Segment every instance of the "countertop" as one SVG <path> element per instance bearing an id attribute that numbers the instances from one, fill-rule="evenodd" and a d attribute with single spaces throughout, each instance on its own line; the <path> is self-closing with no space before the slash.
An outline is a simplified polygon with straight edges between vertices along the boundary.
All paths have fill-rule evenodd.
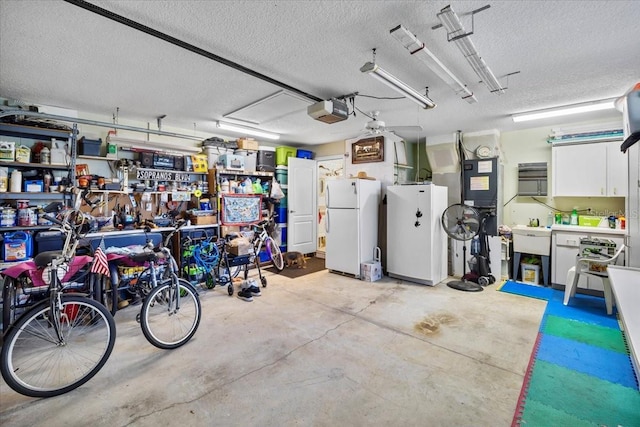
<path id="1" fill-rule="evenodd" d="M 614 229 L 602 227 L 577 226 L 575 225 L 567 225 L 553 224 L 550 231 L 577 232 L 591 234 L 607 234 L 618 235 L 623 236 L 627 234 L 627 229 Z"/>

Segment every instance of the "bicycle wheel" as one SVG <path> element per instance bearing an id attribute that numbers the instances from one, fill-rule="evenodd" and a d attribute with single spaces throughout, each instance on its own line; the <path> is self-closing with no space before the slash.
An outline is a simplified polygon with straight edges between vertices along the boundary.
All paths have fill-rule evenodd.
<path id="1" fill-rule="evenodd" d="M 274 267 L 279 271 L 282 271 L 284 268 L 284 262 L 283 257 L 281 251 L 279 247 L 273 238 L 269 237 L 265 242 L 266 248 Z"/>
<path id="2" fill-rule="evenodd" d="M 158 348 L 167 349 L 174 349 L 188 342 L 195 333 L 199 325 L 201 314 L 201 306 L 196 289 L 187 281 L 183 279 L 178 279 L 179 298 L 171 280 L 164 281 L 150 292 L 143 304 L 141 312 L 140 321 L 143 333 L 149 342 Z"/>
<path id="3" fill-rule="evenodd" d="M 112 316 L 101 304 L 91 299 L 75 295 L 61 295 L 62 307 L 59 320 L 61 340 L 56 336 L 48 301 L 42 301 L 19 318 L 8 330 L 2 350 L 0 369 L 3 378 L 12 389 L 21 394 L 33 397 L 51 397 L 66 393 L 84 384 L 96 374 L 105 364 L 113 349 L 116 336 L 116 327 Z"/>

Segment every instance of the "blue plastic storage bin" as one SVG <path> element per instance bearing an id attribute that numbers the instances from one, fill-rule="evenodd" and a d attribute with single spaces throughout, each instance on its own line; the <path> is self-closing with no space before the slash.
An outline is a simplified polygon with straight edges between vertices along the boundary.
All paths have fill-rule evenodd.
<path id="1" fill-rule="evenodd" d="M 308 150 L 301 149 L 297 149 L 296 158 L 312 159 L 313 155 L 313 152 Z"/>
<path id="2" fill-rule="evenodd" d="M 286 207 L 278 206 L 275 210 L 276 215 L 275 219 L 276 223 L 282 224 L 286 224 L 287 222 L 287 209 Z"/>

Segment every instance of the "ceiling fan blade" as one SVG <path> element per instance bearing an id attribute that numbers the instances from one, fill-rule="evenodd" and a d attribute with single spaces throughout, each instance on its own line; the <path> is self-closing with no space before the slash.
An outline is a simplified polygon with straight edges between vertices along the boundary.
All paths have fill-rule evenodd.
<path id="1" fill-rule="evenodd" d="M 414 125 L 412 126 L 388 126 L 387 125 L 386 130 L 392 131 L 405 132 L 418 132 L 423 130 L 422 126 L 418 125 Z"/>

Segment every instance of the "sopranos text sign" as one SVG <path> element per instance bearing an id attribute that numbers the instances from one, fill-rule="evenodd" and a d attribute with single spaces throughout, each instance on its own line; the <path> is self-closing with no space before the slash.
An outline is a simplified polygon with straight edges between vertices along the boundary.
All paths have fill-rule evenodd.
<path id="1" fill-rule="evenodd" d="M 136 172 L 136 179 L 139 180 L 169 181 L 190 182 L 190 174 L 183 172 L 170 171 L 151 169 L 138 168 Z"/>

